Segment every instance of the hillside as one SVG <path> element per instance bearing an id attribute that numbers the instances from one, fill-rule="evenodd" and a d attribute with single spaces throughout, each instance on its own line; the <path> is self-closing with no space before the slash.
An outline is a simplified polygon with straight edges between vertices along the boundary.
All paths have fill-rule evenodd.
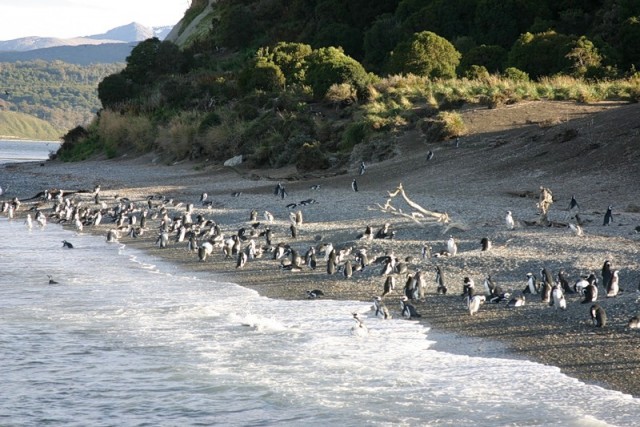
<path id="1" fill-rule="evenodd" d="M 11 139 L 15 138 L 20 139 L 44 140 L 51 141 L 59 141 L 63 132 L 52 127 L 50 123 L 29 115 L 10 111 L 0 111 L 0 138 Z"/>
<path id="2" fill-rule="evenodd" d="M 86 44 L 75 46 L 62 46 L 43 48 L 25 51 L 20 51 L 0 52 L 0 62 L 15 63 L 13 62 L 40 61 L 61 61 L 70 64 L 81 65 L 85 66 L 95 64 L 107 64 L 124 63 L 127 57 L 135 45 L 129 43 L 119 42 L 117 43 L 108 43 Z"/>

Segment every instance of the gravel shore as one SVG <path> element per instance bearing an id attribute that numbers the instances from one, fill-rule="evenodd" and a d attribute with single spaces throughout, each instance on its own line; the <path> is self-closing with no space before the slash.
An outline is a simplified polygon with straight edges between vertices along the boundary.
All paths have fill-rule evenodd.
<path id="1" fill-rule="evenodd" d="M 640 236 L 636 231 L 640 218 L 629 198 L 614 214 L 614 226 L 601 226 L 606 204 L 601 201 L 605 185 L 592 186 L 578 178 L 526 175 L 479 181 L 475 172 L 455 167 L 480 157 L 477 153 L 440 148 L 427 168 L 424 160 L 428 147 L 409 147 L 411 154 L 368 166 L 363 176 L 358 174 L 357 164 L 343 174 L 320 177 L 301 177 L 291 170 L 263 172 L 184 163 L 166 166 L 150 155 L 134 159 L 88 161 L 72 164 L 53 162 L 0 165 L 0 183 L 6 190 L 4 200 L 16 197 L 22 201 L 18 214 L 23 216 L 36 207 L 49 215 L 54 203 L 35 196 L 44 190 L 60 189 L 76 193 L 68 197 L 94 210 L 93 186 L 101 185 L 101 199 L 110 209 L 126 198 L 138 207 L 137 216 L 147 207 L 151 215 L 164 205 L 170 218 L 182 217 L 190 203 L 194 204 L 193 218 L 199 215 L 216 222 L 227 237 L 242 228 L 251 230 L 250 212 L 258 211 L 259 230 L 271 228 L 274 244 L 285 243 L 302 255 L 310 248 L 330 243 L 337 249 L 352 249 L 347 258 L 355 264 L 355 253 L 365 249 L 370 261 L 393 252 L 406 266 L 409 274 L 421 270 L 426 286 L 426 295 L 414 304 L 422 319 L 435 330 L 476 338 L 473 342 L 498 342 L 516 356 L 555 366 L 568 375 L 640 397 L 640 330 L 627 327 L 630 318 L 639 314 Z M 226 259 L 219 248 L 204 262 L 182 242 L 175 242 L 173 233 L 166 249 L 156 246 L 160 219 L 149 219 L 143 236 L 129 237 L 126 223 L 119 233 L 120 242 L 194 270 L 210 271 L 216 279 L 232 281 L 272 298 L 307 299 L 307 289 L 321 289 L 327 298 L 369 301 L 382 294 L 386 276 L 381 274 L 383 265 L 373 263 L 347 278 L 340 272 L 329 276 L 323 256 L 318 254 L 318 269 L 287 270 L 269 253 L 236 269 L 236 257 Z M 525 288 L 527 272 L 540 276 L 540 268 L 548 268 L 555 275 L 563 268 L 572 284 L 581 276 L 593 271 L 600 280 L 598 302 L 606 311 L 609 323 L 603 328 L 594 327 L 589 312 L 590 304 L 581 304 L 582 296 L 567 293 L 567 310 L 557 310 L 542 301 L 540 295 L 528 295 L 525 306 L 514 308 L 502 303 L 485 302 L 474 316 L 469 315 L 462 296 L 464 277 L 474 279 L 478 293 L 483 293 L 483 281 L 488 275 L 512 296 Z M 567 228 L 526 225 L 539 217 L 536 206 L 538 187 L 543 184 L 553 191 L 555 201 L 549 212 L 549 219 L 558 225 L 569 222 L 568 202 L 574 191 L 580 202 L 584 236 L 577 236 Z M 377 205 L 384 205 L 401 182 L 412 200 L 429 210 L 447 213 L 460 227 L 447 228 L 442 224 L 400 216 L 415 211 L 398 196 L 391 201 L 395 212 L 382 212 Z M 620 284 L 624 291 L 614 298 L 606 298 L 599 272 L 606 259 L 620 272 Z M 383 298 L 393 317 L 400 317 L 400 302 L 408 273 L 394 273 L 397 288 Z M 359 238 L 368 225 L 375 232 L 388 222 L 394 238 L 368 240 Z M 100 226 L 84 226 L 84 231 L 104 236 L 116 226 L 107 215 Z M 436 293 L 435 266 L 442 268 L 448 290 L 446 295 Z M 456 256 L 434 256 L 445 249 L 448 237 L 453 236 L 459 248 Z M 295 239 L 290 236 L 291 213 L 302 212 L 303 220 Z M 509 209 L 517 222 L 513 230 L 506 228 L 504 217 Z M 288 194 L 284 199 L 273 194 L 276 183 L 281 182 Z M 482 252 L 480 241 L 484 236 L 493 242 L 492 249 Z M 621 178 L 621 186 L 638 178 L 632 174 Z M 211 204 L 206 207 L 198 200 L 205 191 Z M 457 163 L 437 160 L 458 153 Z M 264 220 L 264 211 L 273 213 L 273 223 Z M 358 179 L 359 192 L 351 190 L 352 179 Z M 258 246 L 266 246 L 264 237 L 255 237 Z M 430 248 L 430 255 L 423 257 L 423 247 Z M 313 198 L 313 203 L 299 204 Z"/>

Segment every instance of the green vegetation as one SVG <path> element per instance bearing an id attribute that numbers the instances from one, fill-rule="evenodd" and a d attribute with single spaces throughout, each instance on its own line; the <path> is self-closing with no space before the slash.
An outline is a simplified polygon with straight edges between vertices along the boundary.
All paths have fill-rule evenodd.
<path id="1" fill-rule="evenodd" d="M 59 141 L 63 131 L 53 128 L 48 122 L 26 114 L 8 111 L 0 111 L 0 137 L 5 138 L 20 138 L 38 140 Z"/>
<path id="2" fill-rule="evenodd" d="M 133 48 L 125 68 L 103 79 L 97 90 L 104 109 L 94 122 L 68 144 L 72 160 L 94 152 L 110 156 L 156 150 L 169 161 L 184 159 L 221 161 L 241 153 L 252 167 L 278 167 L 292 163 L 302 170 L 322 169 L 357 159 L 382 159 L 394 153 L 392 133 L 419 128 L 427 139 L 435 142 L 465 134 L 466 128 L 455 108 L 468 104 L 494 108 L 502 104 L 541 99 L 593 102 L 604 100 L 639 101 L 640 79 L 635 71 L 640 62 L 640 47 L 631 42 L 638 33 L 640 6 L 621 0 L 598 2 L 570 2 L 515 0 L 293 0 L 247 0 L 240 2 L 216 1 L 195 38 L 188 36 L 181 47 L 152 38 Z M 205 9 L 206 1 L 193 1 L 185 20 L 192 21 Z"/>
<path id="3" fill-rule="evenodd" d="M 107 76 L 122 69 L 125 64 L 99 64 L 87 66 L 73 65 L 58 61 L 51 62 L 37 61 L 28 62 L 0 63 L 0 110 L 18 112 L 34 116 L 47 122 L 53 127 L 59 129 L 68 129 L 77 125 L 89 122 L 101 106 L 98 98 L 96 89 L 98 82 Z"/>

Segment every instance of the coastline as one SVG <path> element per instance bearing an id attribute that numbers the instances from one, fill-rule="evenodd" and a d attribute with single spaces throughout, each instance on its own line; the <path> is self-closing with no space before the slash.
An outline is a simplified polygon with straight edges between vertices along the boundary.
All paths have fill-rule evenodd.
<path id="1" fill-rule="evenodd" d="M 187 163 L 168 166 L 160 165 L 151 155 L 131 160 L 107 160 L 65 164 L 58 162 L 9 164 L 0 166 L 0 183 L 12 190 L 3 197 L 17 197 L 24 201 L 18 213 L 23 217 L 39 200 L 26 200 L 46 189 L 84 190 L 74 197 L 92 208 L 91 190 L 100 183 L 102 198 L 111 207 L 124 196 L 143 207 L 149 196 L 161 194 L 185 205 L 169 208 L 171 214 L 183 214 L 187 203 L 196 203 L 196 212 L 219 223 L 225 234 L 233 234 L 240 228 L 249 226 L 249 212 L 254 209 L 261 213 L 268 209 L 276 218 L 272 226 L 276 242 L 286 242 L 302 253 L 311 246 L 330 241 L 335 247 L 366 248 L 371 259 L 392 249 L 400 258 L 412 256 L 408 271 L 422 270 L 426 275 L 427 291 L 425 301 L 415 304 L 424 322 L 434 330 L 500 343 L 516 356 L 560 368 L 563 373 L 581 380 L 640 397 L 640 331 L 627 329 L 626 322 L 639 311 L 637 290 L 640 279 L 639 239 L 632 229 L 638 222 L 638 214 L 626 211 L 624 225 L 608 228 L 586 227 L 585 236 L 578 238 L 565 229 L 524 226 L 520 220 L 515 230 L 505 230 L 504 213 L 509 208 L 518 219 L 535 217 L 535 199 L 510 195 L 509 190 L 535 187 L 497 182 L 491 195 L 468 179 L 463 186 L 420 187 L 421 176 L 414 180 L 384 164 L 372 165 L 363 176 L 357 176 L 361 191 L 354 193 L 349 185 L 355 173 L 322 178 L 286 179 L 293 175 L 291 170 L 272 171 L 270 178 L 258 177 L 256 171 L 233 170 L 216 166 L 202 167 Z M 285 271 L 268 256 L 250 261 L 241 269 L 235 269 L 235 259 L 226 259 L 218 252 L 204 262 L 186 249 L 186 242 L 169 244 L 169 249 L 161 249 L 154 245 L 157 235 L 155 221 L 143 236 L 135 239 L 122 234 L 120 242 L 189 269 L 210 272 L 219 280 L 230 281 L 253 289 L 270 298 L 306 299 L 306 289 L 322 289 L 327 298 L 367 301 L 382 293 L 384 278 L 380 274 L 380 266 L 372 266 L 348 279 L 339 274 L 329 276 L 320 257 L 317 270 Z M 598 273 L 604 259 L 610 259 L 621 273 L 624 292 L 616 298 L 598 298 L 610 318 L 606 328 L 593 328 L 588 312 L 589 304 L 580 304 L 578 295 L 567 296 L 568 310 L 559 312 L 533 296 L 523 308 L 511 309 L 504 304 L 484 304 L 475 316 L 469 315 L 460 296 L 464 276 L 473 277 L 478 288 L 488 273 L 506 290 L 524 289 L 526 273 L 548 267 L 555 272 L 563 267 L 572 279 L 590 270 Z M 453 229 L 444 234 L 441 225 L 422 227 L 405 218 L 389 215 L 372 208 L 377 203 L 384 204 L 387 194 L 402 181 L 411 198 L 426 207 L 446 212 L 469 227 L 467 231 Z M 457 239 L 460 253 L 454 257 L 421 259 L 420 252 L 424 243 L 428 244 L 434 253 L 444 248 L 448 233 Z M 397 233 L 394 239 L 358 240 L 357 236 L 369 224 L 376 230 L 387 221 Z M 399 317 L 399 303 L 405 278 L 398 277 L 395 291 L 384 299 L 394 317 Z M 304 220 L 297 240 L 289 236 L 289 212 L 303 210 Z M 446 296 L 436 294 L 435 265 L 443 266 L 449 291 Z M 290 194 L 285 200 L 273 196 L 273 187 L 280 178 Z M 104 224 L 82 231 L 104 236 L 114 224 Z M 213 202 L 211 209 L 197 205 L 200 194 L 206 191 Z M 480 239 L 489 235 L 495 246 L 488 252 L 480 251 Z M 316 198 L 317 203 L 291 210 L 286 204 Z M 563 218 L 567 214 L 554 205 L 549 213 L 551 218 Z M 550 187 L 558 194 L 571 184 L 559 181 Z M 600 220 L 600 211 L 584 212 L 596 222 Z M 310 185 L 322 183 L 320 190 L 311 190 Z M 52 203 L 39 205 L 43 210 L 51 207 Z M 240 197 L 231 197 L 232 192 L 241 192 Z M 591 200 L 583 196 L 585 206 Z M 594 190 L 590 197 L 599 197 Z"/>

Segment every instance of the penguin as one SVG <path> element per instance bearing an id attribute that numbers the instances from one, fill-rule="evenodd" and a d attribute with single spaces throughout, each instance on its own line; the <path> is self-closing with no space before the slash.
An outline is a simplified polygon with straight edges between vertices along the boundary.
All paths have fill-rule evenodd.
<path id="1" fill-rule="evenodd" d="M 155 243 L 157 245 L 161 248 L 167 248 L 169 240 L 169 235 L 167 231 L 163 231 L 159 233 Z"/>
<path id="2" fill-rule="evenodd" d="M 422 247 L 421 252 L 422 259 L 427 259 L 431 258 L 431 249 L 429 245 L 425 243 Z"/>
<path id="3" fill-rule="evenodd" d="M 243 251 L 242 251 L 238 253 L 236 265 L 236 269 L 240 269 L 244 267 L 246 263 L 248 258 L 247 254 Z"/>
<path id="4" fill-rule="evenodd" d="M 609 260 L 606 260 L 603 265 L 602 270 L 601 268 L 602 283 L 604 288 L 607 289 L 612 278 L 611 263 Z"/>
<path id="5" fill-rule="evenodd" d="M 73 249 L 74 247 L 75 246 L 71 243 L 65 240 L 62 241 L 63 245 L 63 248 Z"/>
<path id="6" fill-rule="evenodd" d="M 457 245 L 452 235 L 450 237 L 447 242 L 447 253 L 451 256 L 455 256 L 457 253 Z"/>
<path id="7" fill-rule="evenodd" d="M 574 194 L 573 196 L 572 194 L 568 209 L 569 211 L 578 210 L 580 209 L 579 206 Z"/>
<path id="8" fill-rule="evenodd" d="M 395 277 L 390 275 L 385 279 L 383 290 L 383 292 L 381 296 L 383 297 L 392 292 L 395 288 Z"/>
<path id="9" fill-rule="evenodd" d="M 620 291 L 619 284 L 619 272 L 618 270 L 614 270 L 613 269 L 611 278 L 608 285 L 607 286 L 606 290 L 607 292 L 606 296 L 609 297 L 613 297 L 617 296 Z"/>
<path id="10" fill-rule="evenodd" d="M 413 319 L 423 317 L 417 311 L 413 305 L 408 302 L 408 299 L 405 295 L 400 302 L 402 316 L 407 319 Z"/>
<path id="11" fill-rule="evenodd" d="M 542 303 L 549 303 L 551 300 L 551 295 L 552 289 L 554 282 L 552 278 L 551 272 L 546 268 L 541 268 L 542 288 Z"/>
<path id="12" fill-rule="evenodd" d="M 582 304 L 591 303 L 596 301 L 598 296 L 598 289 L 595 281 L 588 281 L 588 285 L 584 288 L 584 298 L 581 302 Z"/>
<path id="13" fill-rule="evenodd" d="M 315 299 L 321 297 L 325 295 L 323 291 L 318 289 L 314 289 L 316 290 L 308 290 L 306 291 L 308 299 Z"/>
<path id="14" fill-rule="evenodd" d="M 106 241 L 110 243 L 117 242 L 118 238 L 118 234 L 116 230 L 108 230 L 106 238 Z"/>
<path id="15" fill-rule="evenodd" d="M 55 281 L 52 277 L 51 275 L 47 275 L 48 279 L 49 279 L 48 282 L 49 285 L 59 284 L 59 282 Z"/>
<path id="16" fill-rule="evenodd" d="M 525 295 L 523 294 L 517 294 L 519 295 L 514 295 L 509 301 L 507 304 L 508 307 L 521 307 L 525 305 L 526 301 Z"/>
<path id="17" fill-rule="evenodd" d="M 336 273 L 336 265 L 335 260 L 331 259 L 330 258 L 327 262 L 327 274 L 332 275 Z"/>
<path id="18" fill-rule="evenodd" d="M 640 328 L 640 318 L 637 316 L 633 316 L 628 322 L 628 327 L 631 329 L 636 329 Z"/>
<path id="19" fill-rule="evenodd" d="M 511 211 L 507 211 L 506 218 L 505 216 L 505 221 L 507 228 L 507 229 L 512 230 L 515 228 L 515 222 L 513 218 L 512 213 Z"/>
<path id="20" fill-rule="evenodd" d="M 391 227 L 390 223 L 386 223 L 376 232 L 375 237 L 377 239 L 384 239 L 390 236 L 390 227 Z"/>
<path id="21" fill-rule="evenodd" d="M 590 315 L 594 326 L 598 327 L 602 327 L 606 326 L 607 320 L 607 316 L 605 310 L 597 304 L 593 304 L 590 309 Z"/>
<path id="22" fill-rule="evenodd" d="M 351 184 L 352 189 L 354 192 L 358 192 L 358 185 L 356 179 L 354 178 Z"/>
<path id="23" fill-rule="evenodd" d="M 207 200 L 208 196 L 209 195 L 205 192 L 202 192 L 199 199 L 200 202 L 205 202 Z"/>
<path id="24" fill-rule="evenodd" d="M 572 232 L 574 235 L 579 236 L 583 236 L 584 234 L 584 232 L 581 226 L 576 224 L 570 223 L 569 222 L 568 227 Z"/>
<path id="25" fill-rule="evenodd" d="M 254 223 L 257 222 L 258 215 L 258 211 L 256 209 L 252 209 L 250 213 L 250 217 L 249 221 Z"/>
<path id="26" fill-rule="evenodd" d="M 353 312 L 355 313 L 352 313 L 354 319 L 356 323 L 351 329 L 353 334 L 357 336 L 363 336 L 368 335 L 369 332 L 368 329 L 364 323 L 360 318 L 358 312 Z"/>
<path id="27" fill-rule="evenodd" d="M 363 175 L 365 173 L 366 167 L 366 166 L 364 161 L 361 161 L 359 169 L 359 175 Z"/>
<path id="28" fill-rule="evenodd" d="M 483 295 L 474 295 L 472 294 L 467 297 L 466 298 L 466 304 L 468 309 L 471 316 L 475 315 L 479 310 L 480 306 L 486 301 L 486 297 Z"/>
<path id="29" fill-rule="evenodd" d="M 291 224 L 290 226 L 290 230 L 291 236 L 294 240 L 295 239 L 297 238 L 298 230 L 295 224 Z"/>
<path id="30" fill-rule="evenodd" d="M 570 286 L 564 270 L 560 270 L 558 274 L 558 282 L 561 284 L 563 292 L 566 294 L 571 294 L 575 293 L 575 289 Z"/>
<path id="31" fill-rule="evenodd" d="M 524 293 L 529 293 L 535 295 L 537 295 L 539 291 L 539 285 L 536 278 L 534 274 L 530 272 L 526 274 L 527 280 L 527 284 L 523 292 Z"/>
<path id="32" fill-rule="evenodd" d="M 343 274 L 346 279 L 348 279 L 352 277 L 353 273 L 353 269 L 352 264 L 350 260 L 347 260 L 344 265 L 343 268 Z"/>
<path id="33" fill-rule="evenodd" d="M 468 296 L 466 297 L 472 296 L 475 292 L 475 285 L 473 279 L 468 278 L 470 277 L 465 277 L 463 281 L 464 282 L 463 287 L 463 291 L 462 296 Z"/>
<path id="34" fill-rule="evenodd" d="M 275 196 L 279 196 L 282 188 L 283 188 L 281 182 L 278 182 L 275 187 L 273 193 Z"/>
<path id="35" fill-rule="evenodd" d="M 481 246 L 481 251 L 488 251 L 491 249 L 492 245 L 491 241 L 486 237 L 483 237 L 480 242 Z"/>
<path id="36" fill-rule="evenodd" d="M 559 308 L 566 311 L 567 306 L 565 297 L 562 289 L 562 285 L 558 282 L 552 287 L 552 300 L 550 301 L 550 305 L 555 307 L 556 311 Z"/>
<path id="37" fill-rule="evenodd" d="M 609 205 L 606 212 L 604 216 L 603 225 L 603 226 L 607 226 L 611 225 L 613 220 L 612 215 L 612 205 Z"/>
<path id="38" fill-rule="evenodd" d="M 200 261 L 205 261 L 207 257 L 208 256 L 213 253 L 213 249 L 214 249 L 213 245 L 209 242 L 203 242 L 198 249 L 198 256 Z"/>
<path id="39" fill-rule="evenodd" d="M 437 265 L 435 269 L 436 271 L 435 281 L 437 285 L 437 293 L 440 294 L 446 295 L 447 291 L 448 291 L 447 287 L 445 283 L 444 274 L 443 270 L 441 266 Z"/>
<path id="40" fill-rule="evenodd" d="M 374 313 L 375 317 L 377 317 L 386 320 L 391 319 L 392 317 L 389 312 L 381 297 L 377 296 L 373 299 L 374 306 L 373 304 Z"/>
<path id="41" fill-rule="evenodd" d="M 429 150 L 426 157 L 426 160 L 429 161 L 433 159 L 434 155 L 433 151 Z"/>

